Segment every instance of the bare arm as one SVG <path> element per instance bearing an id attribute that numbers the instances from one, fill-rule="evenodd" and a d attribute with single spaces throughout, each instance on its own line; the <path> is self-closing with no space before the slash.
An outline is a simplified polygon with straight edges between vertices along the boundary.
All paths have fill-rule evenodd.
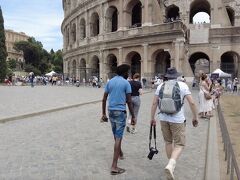
<path id="1" fill-rule="evenodd" d="M 155 116 L 158 104 L 159 100 L 158 96 L 154 95 L 153 101 L 151 109 L 151 119 L 150 123 L 153 125 L 157 125 L 156 124 Z"/>
<path id="2" fill-rule="evenodd" d="M 109 94 L 105 92 L 103 96 L 102 103 L 102 116 L 106 117 L 106 103 L 108 95 Z"/>
<path id="3" fill-rule="evenodd" d="M 198 125 L 197 114 L 197 109 L 194 101 L 191 95 L 186 95 L 186 97 L 184 98 L 186 98 L 188 102 L 193 115 L 193 117 L 192 122 L 194 127 L 196 127 Z"/>
<path id="4" fill-rule="evenodd" d="M 129 92 L 126 96 L 127 100 L 127 104 L 128 104 L 129 111 L 131 114 L 133 118 L 135 118 L 135 114 L 134 113 L 132 104 L 131 95 Z"/>

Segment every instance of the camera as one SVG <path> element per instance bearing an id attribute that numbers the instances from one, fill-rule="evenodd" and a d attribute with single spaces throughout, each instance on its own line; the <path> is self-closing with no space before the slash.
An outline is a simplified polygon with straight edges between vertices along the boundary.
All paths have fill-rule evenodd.
<path id="1" fill-rule="evenodd" d="M 152 147 L 151 146 L 150 151 L 147 157 L 148 157 L 149 160 L 153 160 L 152 159 L 154 155 L 154 154 L 158 154 L 158 150 L 156 148 Z"/>

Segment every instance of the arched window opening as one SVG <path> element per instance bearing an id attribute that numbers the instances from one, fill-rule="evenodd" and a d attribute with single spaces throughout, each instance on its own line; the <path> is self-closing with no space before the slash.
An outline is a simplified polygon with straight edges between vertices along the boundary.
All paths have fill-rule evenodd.
<path id="1" fill-rule="evenodd" d="M 69 45 L 69 28 L 67 28 L 66 33 L 66 44 Z"/>
<path id="2" fill-rule="evenodd" d="M 118 11 L 116 7 L 112 6 L 110 7 L 109 7 L 106 13 L 106 32 L 114 32 L 118 30 Z"/>
<path id="3" fill-rule="evenodd" d="M 118 30 L 118 13 L 116 8 L 114 12 L 113 11 L 112 20 L 112 32 L 114 32 Z"/>
<path id="4" fill-rule="evenodd" d="M 199 24 L 206 23 L 210 23 L 210 17 L 207 13 L 203 12 L 200 12 L 196 14 L 193 16 L 193 24 Z"/>
<path id="5" fill-rule="evenodd" d="M 209 2 L 207 0 L 205 1 L 200 0 L 196 0 L 192 2 L 190 6 L 190 13 L 189 22 L 191 25 L 194 21 L 193 22 L 193 17 L 198 13 L 202 12 L 203 13 L 207 13 L 210 18 L 209 17 L 209 22 L 210 24 L 211 12 L 210 14 L 211 10 L 210 10 L 211 8 Z M 207 22 L 205 23 L 208 23 L 208 19 L 204 20 Z M 198 20 L 200 19 L 196 20 L 196 21 L 200 21 Z M 201 20 L 201 17 L 200 18 Z"/>
<path id="6" fill-rule="evenodd" d="M 100 62 L 98 57 L 96 56 L 95 55 L 92 59 L 91 66 L 91 75 L 92 77 L 91 78 L 95 77 L 99 79 L 99 74 L 100 70 L 99 72 L 100 67 L 99 62 Z"/>
<path id="7" fill-rule="evenodd" d="M 142 26 L 142 5 L 140 1 L 138 1 L 134 7 L 133 5 L 132 12 L 132 27 L 138 27 Z"/>
<path id="8" fill-rule="evenodd" d="M 71 29 L 71 36 L 72 42 L 76 42 L 76 25 L 77 24 L 73 23 Z"/>
<path id="9" fill-rule="evenodd" d="M 158 52 L 155 59 L 155 76 L 161 77 L 162 74 L 163 76 L 166 72 L 168 67 L 169 68 L 171 66 L 170 61 L 170 56 L 169 52 L 167 52 L 162 50 Z"/>
<path id="10" fill-rule="evenodd" d="M 226 7 L 226 8 L 230 22 L 233 27 L 235 23 L 235 14 L 234 10 L 230 7 Z"/>
<path id="11" fill-rule="evenodd" d="M 238 71 L 239 67 L 239 55 L 237 53 L 233 52 L 228 52 L 224 53 L 221 57 L 221 64 L 220 66 L 221 70 L 227 73 L 232 74 L 233 77 L 237 77 L 239 73 Z"/>
<path id="12" fill-rule="evenodd" d="M 85 19 L 81 19 L 80 22 L 80 39 L 84 39 L 86 36 L 86 24 Z"/>
<path id="13" fill-rule="evenodd" d="M 100 24 L 99 17 L 99 16 L 96 12 L 92 14 L 90 27 L 91 29 L 91 36 L 95 36 L 99 35 L 99 24 L 100 26 L 99 22 Z"/>
<path id="14" fill-rule="evenodd" d="M 171 6 L 167 7 L 166 12 L 166 21 L 168 22 L 172 22 L 176 20 L 179 20 L 180 18 L 179 11 L 179 7 L 178 7 L 174 5 L 169 5 Z"/>
<path id="15" fill-rule="evenodd" d="M 197 52 L 197 53 L 192 54 L 189 60 L 190 65 L 193 73 L 197 77 L 200 70 L 207 74 L 211 73 L 210 72 L 210 63 L 208 55 L 205 55 L 207 54 L 201 52 Z"/>

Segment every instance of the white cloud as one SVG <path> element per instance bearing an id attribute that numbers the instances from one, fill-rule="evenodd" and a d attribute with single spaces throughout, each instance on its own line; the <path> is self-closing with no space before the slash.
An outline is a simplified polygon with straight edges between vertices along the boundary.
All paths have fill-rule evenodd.
<path id="1" fill-rule="evenodd" d="M 61 1 L 57 0 L 11 0 L 17 6 L 12 6 L 12 4 L 6 3 L 10 0 L 3 0 L 3 14 L 5 22 L 5 29 L 11 29 L 18 32 L 23 32 L 30 36 L 34 37 L 39 41 L 41 41 L 45 49 L 49 50 L 53 48 L 55 50 L 62 49 L 63 44 L 62 42 L 61 25 L 63 18 L 63 11 L 61 5 Z"/>

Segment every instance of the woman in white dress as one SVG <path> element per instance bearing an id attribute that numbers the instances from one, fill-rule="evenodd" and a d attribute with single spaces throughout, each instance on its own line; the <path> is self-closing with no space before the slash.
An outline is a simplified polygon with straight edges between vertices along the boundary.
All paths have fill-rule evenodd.
<path id="1" fill-rule="evenodd" d="M 206 118 L 208 113 L 212 111 L 212 100 L 207 100 L 204 95 L 204 91 L 205 93 L 209 93 L 210 87 L 210 85 L 208 83 L 208 79 L 206 74 L 205 74 L 203 75 L 202 75 L 199 87 L 200 87 L 199 96 L 199 113 L 201 118 Z"/>

